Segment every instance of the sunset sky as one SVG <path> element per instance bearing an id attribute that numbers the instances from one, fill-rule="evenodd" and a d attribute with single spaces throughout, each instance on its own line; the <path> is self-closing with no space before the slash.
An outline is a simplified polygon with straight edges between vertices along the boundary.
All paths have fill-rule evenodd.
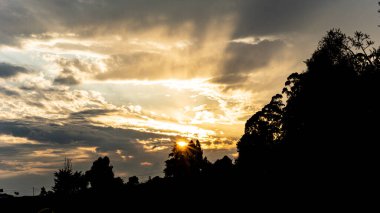
<path id="1" fill-rule="evenodd" d="M 33 185 L 38 191 L 41 186 L 49 188 L 53 183 L 53 172 L 62 167 L 65 156 L 72 159 L 74 170 L 87 171 L 97 157 L 106 155 L 110 157 L 116 175 L 126 180 L 128 176 L 136 175 L 143 181 L 150 176 L 163 175 L 162 170 L 173 143 L 180 140 L 199 139 L 208 159 L 213 161 L 226 155 L 232 158 L 236 157 L 236 142 L 243 133 L 245 121 L 268 101 L 273 94 L 280 93 L 288 74 L 305 70 L 304 61 L 309 57 L 326 31 L 335 27 L 348 34 L 360 30 L 371 35 L 373 40 L 380 42 L 378 4 L 376 0 L 286 0 L 282 1 L 266 0 L 161 0 L 0 0 L 0 187 L 9 193 L 31 194 Z"/>

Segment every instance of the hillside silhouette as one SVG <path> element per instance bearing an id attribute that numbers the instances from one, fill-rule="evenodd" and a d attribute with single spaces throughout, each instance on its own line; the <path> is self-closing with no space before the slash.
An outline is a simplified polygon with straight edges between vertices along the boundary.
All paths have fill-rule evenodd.
<path id="1" fill-rule="evenodd" d="M 327 32 L 310 58 L 305 61 L 307 68 L 304 72 L 291 74 L 287 79 L 281 94 L 275 94 L 269 103 L 246 121 L 244 134 L 237 144 L 238 157 L 235 162 L 226 156 L 212 163 L 204 155 L 199 140 L 189 141 L 185 146 L 175 144 L 165 163 L 164 177 L 155 177 L 142 184 L 136 176 L 130 177 L 127 183 L 114 175 L 110 160 L 107 156 L 98 158 L 87 172 L 73 171 L 70 160 L 66 158 L 64 167 L 55 173 L 55 185 L 51 191 L 41 190 L 40 196 L 15 198 L 5 196 L 0 199 L 1 208 L 11 208 L 26 212 L 36 212 L 45 208 L 44 212 L 111 212 L 115 211 L 126 212 L 131 208 L 169 210 L 177 206 L 197 210 L 199 203 L 224 207 L 239 207 L 245 205 L 254 205 L 264 200 L 271 202 L 280 198 L 287 199 L 290 192 L 306 197 L 322 192 L 324 197 L 347 193 L 353 194 L 357 191 L 370 190 L 375 180 L 375 173 L 378 168 L 377 140 L 380 117 L 378 102 L 380 91 L 380 48 L 375 48 L 374 43 L 367 34 L 358 32 L 349 37 L 336 28 Z M 248 198 L 250 202 L 242 202 Z"/>

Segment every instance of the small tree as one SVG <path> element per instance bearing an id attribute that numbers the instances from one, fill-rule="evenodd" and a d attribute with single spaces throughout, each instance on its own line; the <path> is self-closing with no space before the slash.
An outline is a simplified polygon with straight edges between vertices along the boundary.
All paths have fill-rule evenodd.
<path id="1" fill-rule="evenodd" d="M 67 158 L 65 158 L 64 164 L 64 168 L 59 170 L 59 171 L 54 173 L 55 178 L 54 180 L 55 184 L 52 189 L 55 193 L 59 194 L 68 195 L 79 192 L 80 191 L 86 189 L 87 183 L 82 173 L 77 171 L 73 172 L 71 160 Z"/>
<path id="2" fill-rule="evenodd" d="M 42 187 L 40 191 L 40 192 L 39 196 L 43 197 L 47 196 L 48 193 L 47 192 L 45 187 Z"/>

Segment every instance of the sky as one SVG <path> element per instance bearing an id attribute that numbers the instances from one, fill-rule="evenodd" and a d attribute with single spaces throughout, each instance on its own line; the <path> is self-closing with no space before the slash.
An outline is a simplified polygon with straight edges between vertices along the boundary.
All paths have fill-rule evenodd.
<path id="1" fill-rule="evenodd" d="M 0 188 L 9 193 L 19 192 L 23 195 L 30 195 L 34 186 L 37 194 L 42 186 L 49 188 L 53 185 L 53 172 L 63 167 L 64 157 L 72 159 L 74 170 L 87 171 L 99 156 L 109 156 L 116 175 L 125 179 L 136 174 L 141 180 L 158 175 L 163 177 L 164 162 L 175 142 L 196 139 L 200 141 L 205 155 L 211 162 L 226 155 L 232 158 L 237 158 L 236 143 L 243 133 L 245 121 L 270 100 L 271 96 L 280 93 L 287 76 L 294 72 L 301 72 L 306 69 L 304 62 L 316 48 L 320 39 L 329 29 L 338 28 L 351 36 L 356 30 L 368 33 L 375 42 L 380 41 L 378 3 L 374 0 L 285 0 L 281 1 L 267 0 L 164 0 L 160 1 L 150 0 L 0 0 Z"/>

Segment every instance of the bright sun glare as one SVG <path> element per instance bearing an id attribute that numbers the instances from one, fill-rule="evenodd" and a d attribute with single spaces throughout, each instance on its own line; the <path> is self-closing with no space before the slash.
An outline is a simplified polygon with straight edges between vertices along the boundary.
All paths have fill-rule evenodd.
<path id="1" fill-rule="evenodd" d="M 177 145 L 181 148 L 185 148 L 188 144 L 188 143 L 183 141 L 179 141 L 178 143 L 177 141 Z"/>

